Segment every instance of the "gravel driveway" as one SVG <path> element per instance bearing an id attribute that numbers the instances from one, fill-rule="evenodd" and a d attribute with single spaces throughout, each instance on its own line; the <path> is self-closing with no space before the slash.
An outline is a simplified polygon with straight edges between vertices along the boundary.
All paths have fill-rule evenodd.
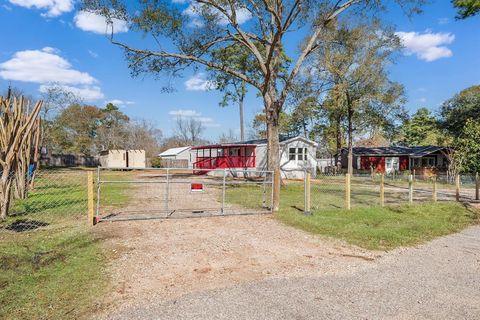
<path id="1" fill-rule="evenodd" d="M 243 281 L 233 281 L 235 276 L 229 278 L 219 273 L 209 279 L 216 285 L 208 285 L 209 281 L 201 278 L 196 279 L 200 287 L 196 286 L 187 294 L 158 295 L 147 301 L 139 300 L 123 308 L 108 311 L 106 317 L 110 319 L 407 319 L 480 319 L 480 226 L 471 227 L 458 234 L 438 239 L 417 248 L 401 249 L 384 254 L 363 252 L 309 236 L 282 226 L 281 234 L 273 239 L 272 254 L 279 254 L 269 263 L 261 262 L 259 256 L 253 255 L 256 249 L 242 253 L 232 252 L 226 255 L 239 255 L 231 262 L 249 259 L 258 264 L 250 269 L 245 269 L 244 273 L 252 272 L 252 276 L 243 277 Z M 246 238 L 250 233 L 257 234 L 251 245 L 260 240 L 265 227 L 271 228 L 276 222 L 249 221 L 260 225 L 258 234 L 252 229 L 241 230 Z M 284 244 L 276 242 L 289 239 L 289 235 L 304 237 L 301 241 Z M 266 254 L 269 250 L 260 241 L 258 253 Z M 232 246 L 231 235 L 224 234 L 226 247 Z M 271 270 L 272 276 L 262 274 L 267 270 Z M 218 277 L 226 281 L 218 283 Z M 317 240 L 318 250 L 313 246 Z M 246 264 L 238 268 L 249 268 Z M 275 268 L 275 263 L 282 265 Z M 211 270 L 204 271 L 207 275 Z"/>

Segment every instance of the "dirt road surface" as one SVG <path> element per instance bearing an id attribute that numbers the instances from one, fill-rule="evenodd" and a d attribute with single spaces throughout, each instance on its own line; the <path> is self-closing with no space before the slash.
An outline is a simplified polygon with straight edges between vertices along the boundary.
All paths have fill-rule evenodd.
<path id="1" fill-rule="evenodd" d="M 104 319 L 376 319 L 380 318 L 401 319 L 480 319 L 480 226 L 472 227 L 458 234 L 438 239 L 417 248 L 401 249 L 386 253 L 365 251 L 336 241 L 310 235 L 279 223 L 270 216 L 233 216 L 182 220 L 119 222 L 101 224 L 97 230 L 106 248 L 111 251 L 113 259 L 106 273 L 113 275 L 114 291 L 103 303 L 103 311 L 97 317 Z"/>

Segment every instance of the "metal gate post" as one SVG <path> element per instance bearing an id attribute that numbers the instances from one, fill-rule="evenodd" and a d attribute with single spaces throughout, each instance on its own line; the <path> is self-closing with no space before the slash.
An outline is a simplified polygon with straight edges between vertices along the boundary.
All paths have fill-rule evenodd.
<path id="1" fill-rule="evenodd" d="M 166 171 L 166 183 L 165 200 L 165 210 L 168 215 L 169 207 L 169 168 L 167 168 Z"/>
<path id="2" fill-rule="evenodd" d="M 266 187 L 267 173 L 265 173 L 264 179 L 262 184 L 263 190 L 262 209 L 263 208 L 267 208 L 266 201 Z"/>
<path id="3" fill-rule="evenodd" d="M 223 180 L 222 197 L 222 202 L 221 213 L 223 216 L 224 212 L 225 202 L 226 184 L 226 169 L 224 169 L 223 176 Z"/>
<path id="4" fill-rule="evenodd" d="M 99 218 L 100 202 L 100 188 L 101 184 L 100 177 L 100 167 L 97 167 L 97 189 L 96 214 L 96 220 L 100 219 Z"/>

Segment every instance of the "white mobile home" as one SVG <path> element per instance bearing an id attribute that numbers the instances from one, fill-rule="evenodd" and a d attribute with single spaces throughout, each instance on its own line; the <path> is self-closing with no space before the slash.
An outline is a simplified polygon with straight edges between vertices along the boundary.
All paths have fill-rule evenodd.
<path id="1" fill-rule="evenodd" d="M 265 171 L 267 168 L 267 139 L 253 140 L 244 142 L 212 145 L 193 147 L 192 152 L 194 156 L 193 168 L 205 171 L 216 169 L 236 169 Z M 316 157 L 317 143 L 300 136 L 294 137 L 280 137 L 280 166 L 282 177 L 288 179 L 304 177 L 304 169 L 314 170 L 317 166 Z"/>
<path id="2" fill-rule="evenodd" d="M 100 153 L 100 166 L 107 168 L 146 168 L 146 157 L 145 150 L 107 150 Z"/>

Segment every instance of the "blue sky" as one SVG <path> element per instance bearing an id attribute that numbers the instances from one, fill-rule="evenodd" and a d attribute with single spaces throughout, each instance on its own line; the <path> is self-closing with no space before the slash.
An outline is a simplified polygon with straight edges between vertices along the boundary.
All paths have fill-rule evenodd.
<path id="1" fill-rule="evenodd" d="M 172 93 L 161 93 L 164 82 L 148 76 L 132 79 L 121 49 L 110 44 L 103 34 L 104 26 L 96 17 L 79 12 L 75 0 L 0 0 L 0 29 L 2 33 L 2 44 L 0 48 L 0 90 L 5 90 L 9 83 L 37 97 L 43 88 L 56 80 L 82 96 L 87 103 L 102 106 L 108 101 L 115 101 L 131 118 L 144 118 L 154 121 L 167 137 L 171 132 L 175 116 L 179 114 L 196 117 L 206 125 L 205 137 L 214 141 L 221 133 L 232 129 L 238 132 L 237 109 L 235 105 L 225 108 L 217 106 L 222 95 L 214 91 L 204 90 L 209 86 L 201 72 L 186 71 L 183 77 L 174 80 L 176 91 Z M 407 109 L 412 111 L 424 106 L 434 110 L 445 100 L 466 87 L 480 83 L 480 16 L 462 21 L 455 21 L 455 11 L 448 0 L 432 0 L 423 14 L 409 18 L 396 10 L 389 12 L 384 19 L 394 24 L 406 48 L 390 71 L 392 79 L 405 85 L 408 97 Z M 252 88 L 246 103 L 247 124 L 263 107 Z M 116 25 L 116 30 L 122 31 L 118 36 L 141 43 L 137 36 L 131 34 L 126 25 L 119 21 Z M 291 48 L 296 48 L 296 41 L 286 43 Z"/>

